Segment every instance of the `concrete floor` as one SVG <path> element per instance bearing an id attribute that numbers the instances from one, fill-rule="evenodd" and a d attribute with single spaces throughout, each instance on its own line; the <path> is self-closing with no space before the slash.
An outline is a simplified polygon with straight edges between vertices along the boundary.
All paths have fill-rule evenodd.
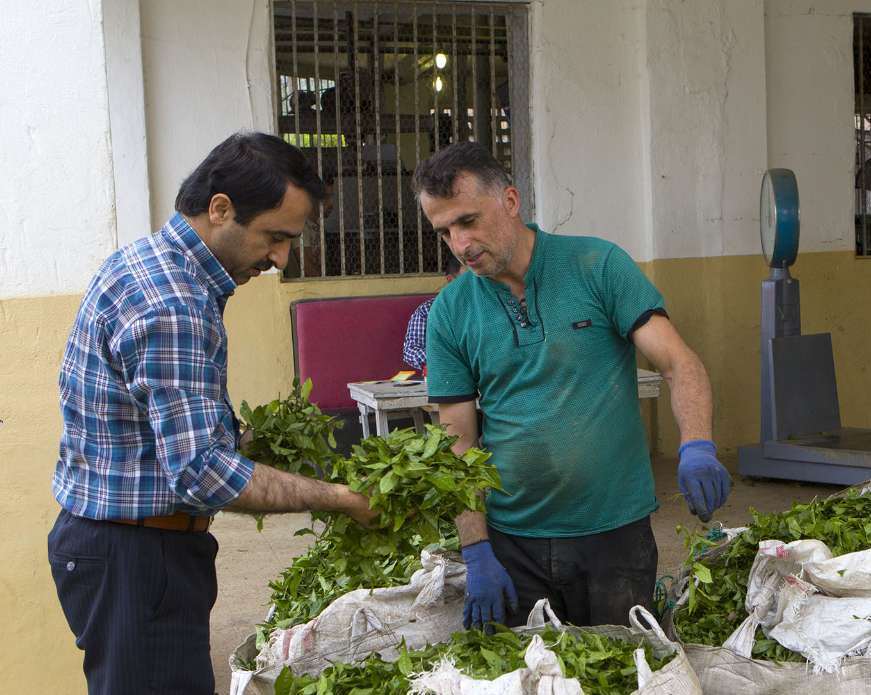
<path id="1" fill-rule="evenodd" d="M 292 514 L 267 517 L 263 533 L 257 533 L 254 520 L 246 516 L 223 513 L 218 515 L 212 528 L 221 546 L 217 561 L 219 591 L 211 622 L 212 653 L 218 694 L 225 695 L 229 692 L 228 656 L 265 616 L 270 594 L 268 583 L 290 564 L 291 559 L 306 549 L 311 537 L 293 537 L 298 528 L 308 525 L 308 515 Z M 786 509 L 793 501 L 806 502 L 818 495 L 824 496 L 836 491 L 838 487 L 787 482 L 740 479 L 736 474 L 735 458 L 724 458 L 724 464 L 733 472 L 734 486 L 727 504 L 714 517 L 729 527 L 746 524 L 750 519 L 749 507 L 766 512 Z M 693 527 L 698 521 L 688 513 L 685 503 L 679 496 L 676 477 L 676 460 L 662 457 L 654 461 L 657 494 L 661 507 L 653 517 L 653 527 L 659 549 L 659 574 L 675 574 L 685 554 L 681 539 L 674 531 L 677 524 Z"/>

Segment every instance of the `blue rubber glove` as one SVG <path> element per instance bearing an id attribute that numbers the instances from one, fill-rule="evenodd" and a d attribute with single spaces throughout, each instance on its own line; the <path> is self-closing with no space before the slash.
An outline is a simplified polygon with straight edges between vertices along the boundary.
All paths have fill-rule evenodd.
<path id="1" fill-rule="evenodd" d="M 467 583 L 463 619 L 465 629 L 479 625 L 487 629 L 490 622 L 504 623 L 504 596 L 508 599 L 512 612 L 518 609 L 518 597 L 512 581 L 507 572 L 494 555 L 490 542 L 485 540 L 462 548 L 462 555 L 467 569 Z"/>
<path id="2" fill-rule="evenodd" d="M 725 503 L 731 489 L 731 479 L 729 473 L 716 457 L 716 447 L 711 440 L 692 440 L 683 444 L 679 450 L 678 482 L 679 488 L 687 502 L 690 512 L 698 516 L 701 521 L 705 522 L 709 521 L 714 511 Z"/>

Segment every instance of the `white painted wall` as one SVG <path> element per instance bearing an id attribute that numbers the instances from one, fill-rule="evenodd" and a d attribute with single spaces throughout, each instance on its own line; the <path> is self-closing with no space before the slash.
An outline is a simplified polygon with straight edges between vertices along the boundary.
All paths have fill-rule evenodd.
<path id="1" fill-rule="evenodd" d="M 758 189 L 766 164 L 765 62 L 762 0 L 693 0 L 692 4 L 675 0 L 652 0 L 647 3 L 647 27 L 652 204 L 653 258 L 700 257 L 757 253 L 759 249 L 758 218 Z"/>
<path id="2" fill-rule="evenodd" d="M 545 228 L 562 233 L 599 235 L 621 244 L 636 260 L 755 253 L 758 248 L 758 185 L 766 165 L 765 70 L 762 0 L 695 0 L 691 3 L 669 0 L 637 2 L 546 0 L 533 4 L 532 36 L 533 76 L 533 152 L 537 213 Z"/>
<path id="3" fill-rule="evenodd" d="M 139 0 L 110 0 L 103 4 L 103 20 L 109 105 L 118 244 L 122 246 L 150 232 L 149 193 L 141 42 Z"/>
<path id="4" fill-rule="evenodd" d="M 801 204 L 801 251 L 850 250 L 855 248 L 853 187 L 855 167 L 853 110 L 854 106 L 853 63 L 853 12 L 871 12 L 871 2 L 834 0 L 813 3 L 790 0 L 765 0 L 768 146 L 769 166 L 791 168 L 796 172 Z"/>
<path id="5" fill-rule="evenodd" d="M 141 19 L 150 181 L 152 227 L 160 227 L 172 212 L 179 184 L 216 144 L 238 129 L 254 129 L 274 132 L 272 101 L 272 80 L 271 19 L 268 0 L 189 0 L 181 4 L 174 0 L 150 0 L 141 4 Z"/>
<path id="6" fill-rule="evenodd" d="M 35 0 L 4 4 L 0 32 L 0 169 L 4 173 L 0 180 L 0 298 L 81 292 L 99 263 L 114 249 L 114 197 L 100 0 Z"/>
<path id="7" fill-rule="evenodd" d="M 644 87 L 644 3 L 628 0 L 541 0 L 532 4 L 530 33 L 532 69 L 531 73 L 532 141 L 536 214 L 542 227 L 556 233 L 600 236 L 622 245 L 635 259 L 649 259 L 648 209 L 645 203 L 645 170 L 641 131 Z"/>

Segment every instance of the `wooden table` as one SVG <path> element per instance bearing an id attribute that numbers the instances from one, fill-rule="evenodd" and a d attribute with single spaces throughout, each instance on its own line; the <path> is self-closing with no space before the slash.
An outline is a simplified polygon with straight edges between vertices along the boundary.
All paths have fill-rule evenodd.
<path id="1" fill-rule="evenodd" d="M 388 380 L 384 381 L 356 382 L 347 384 L 351 396 L 357 403 L 364 438 L 370 436 L 369 413 L 375 413 L 376 435 L 386 436 L 389 430 L 388 419 L 396 416 L 411 417 L 418 432 L 424 432 L 424 409 L 428 411 L 433 422 L 438 422 L 438 412 L 435 404 L 429 404 L 426 384 L 421 381 L 411 381 L 399 382 Z M 648 370 L 638 369 L 638 395 L 641 399 L 656 398 L 660 395 L 661 375 Z"/>

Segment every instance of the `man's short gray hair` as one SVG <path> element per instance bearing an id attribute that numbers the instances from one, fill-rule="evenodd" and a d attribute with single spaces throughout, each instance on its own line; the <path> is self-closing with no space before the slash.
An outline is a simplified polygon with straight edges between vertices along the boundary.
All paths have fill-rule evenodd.
<path id="1" fill-rule="evenodd" d="M 511 178 L 501 165 L 486 148 L 477 143 L 469 141 L 460 141 L 442 149 L 418 165 L 414 174 L 412 184 L 415 195 L 419 198 L 422 193 L 439 198 L 452 198 L 455 181 L 459 175 L 465 173 L 474 175 L 485 189 L 501 190 L 511 185 Z"/>

